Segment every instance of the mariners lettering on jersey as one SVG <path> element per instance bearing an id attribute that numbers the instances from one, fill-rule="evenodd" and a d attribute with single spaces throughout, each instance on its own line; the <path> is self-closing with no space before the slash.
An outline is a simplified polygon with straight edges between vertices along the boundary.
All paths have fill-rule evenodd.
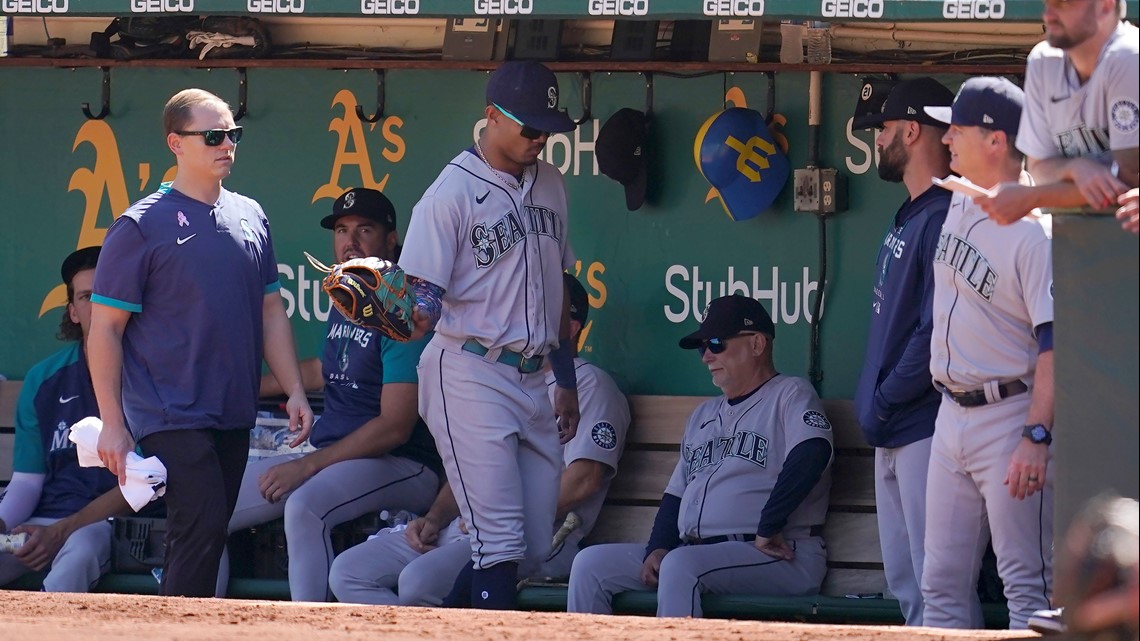
<path id="1" fill-rule="evenodd" d="M 737 458 L 749 461 L 765 469 L 769 439 L 757 433 L 742 430 L 729 437 L 720 437 L 706 441 L 701 445 L 685 448 L 688 482 L 692 481 L 699 471 L 711 465 L 718 464 L 729 458 Z"/>
<path id="2" fill-rule="evenodd" d="M 896 236 L 892 230 L 885 238 L 884 245 L 892 251 L 894 258 L 902 258 L 906 243 L 901 236 Z"/>
<path id="3" fill-rule="evenodd" d="M 556 212 L 550 209 L 535 205 L 524 205 L 524 214 L 521 218 L 516 211 L 509 211 L 501 218 L 490 225 L 479 223 L 472 228 L 469 237 L 475 256 L 477 268 L 487 268 L 514 247 L 527 233 L 550 237 L 559 242 L 562 236 L 563 222 Z"/>
<path id="4" fill-rule="evenodd" d="M 1065 157 L 1072 158 L 1099 154 L 1110 150 L 1110 136 L 1107 128 L 1097 129 L 1086 128 L 1082 123 L 1077 126 L 1055 135 L 1057 145 Z"/>
<path id="5" fill-rule="evenodd" d="M 991 301 L 998 281 L 998 275 L 993 269 L 990 263 L 974 245 L 950 232 L 944 230 L 940 235 L 938 247 L 935 256 L 935 262 L 948 265 L 968 282 L 974 291 L 986 301 Z"/>

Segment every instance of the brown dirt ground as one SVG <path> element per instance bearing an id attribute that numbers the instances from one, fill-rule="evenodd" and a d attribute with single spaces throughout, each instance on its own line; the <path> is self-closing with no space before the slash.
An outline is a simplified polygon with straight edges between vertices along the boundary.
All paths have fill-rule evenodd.
<path id="1" fill-rule="evenodd" d="M 686 620 L 633 617 L 408 608 L 210 599 L 191 599 L 105 594 L 51 594 L 0 590 L 0 640 L 5 641 L 162 641 L 323 641 L 332 639 L 402 641 L 765 641 L 971 641 L 1039 638 L 1035 633 L 999 631 L 951 631 L 922 628 L 817 625 L 718 620 Z"/>

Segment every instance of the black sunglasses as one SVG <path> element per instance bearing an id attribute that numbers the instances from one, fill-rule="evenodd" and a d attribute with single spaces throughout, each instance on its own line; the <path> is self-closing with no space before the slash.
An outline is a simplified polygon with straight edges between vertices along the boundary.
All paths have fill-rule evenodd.
<path id="1" fill-rule="evenodd" d="M 714 354 L 722 354 L 727 348 L 728 341 L 736 337 L 753 335 L 759 332 L 742 332 L 727 338 L 712 338 L 704 341 L 698 346 L 698 350 L 701 356 L 705 355 L 706 350 Z"/>
<path id="2" fill-rule="evenodd" d="M 231 129 L 217 129 L 198 131 L 175 131 L 174 133 L 180 135 L 198 135 L 202 136 L 206 146 L 219 146 L 222 142 L 224 138 L 228 138 L 235 145 L 239 143 L 242 137 L 243 127 L 237 126 Z"/>
<path id="3" fill-rule="evenodd" d="M 497 104 L 492 102 L 494 107 L 507 117 L 521 126 L 520 135 L 529 140 L 535 140 L 544 136 L 549 136 L 551 132 L 542 131 L 525 124 L 518 118 Z"/>

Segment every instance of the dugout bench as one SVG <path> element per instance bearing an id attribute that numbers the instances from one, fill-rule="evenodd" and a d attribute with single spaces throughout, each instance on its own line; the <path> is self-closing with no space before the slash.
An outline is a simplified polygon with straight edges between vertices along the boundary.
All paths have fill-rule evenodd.
<path id="1" fill-rule="evenodd" d="M 824 535 L 828 548 L 828 572 L 820 595 L 801 597 L 768 597 L 744 595 L 707 595 L 702 599 L 706 617 L 834 623 L 903 624 L 901 611 L 887 589 L 877 531 L 874 486 L 874 449 L 867 445 L 856 421 L 851 400 L 825 400 L 825 410 L 834 430 L 835 458 L 832 469 L 832 489 Z M 623 458 L 594 531 L 586 543 L 646 542 L 665 486 L 677 460 L 680 441 L 688 415 L 708 397 L 629 396 L 632 419 Z M 7 485 L 11 472 L 15 406 L 21 382 L 4 381 L 0 383 L 0 488 Z M 521 587 L 518 603 L 522 609 L 540 611 L 566 611 L 566 585 L 535 583 Z M 229 588 L 229 597 L 280 600 L 289 599 L 288 583 L 284 578 L 233 578 Z M 157 594 L 158 584 L 150 574 L 109 574 L 103 577 L 95 589 L 99 592 Z M 656 592 L 636 591 L 619 594 L 614 601 L 615 613 L 653 615 L 656 611 Z M 986 626 L 995 629 L 1008 627 L 1008 613 L 1003 603 L 984 603 Z M 6 587 L 10 589 L 38 589 L 43 576 L 29 575 Z"/>

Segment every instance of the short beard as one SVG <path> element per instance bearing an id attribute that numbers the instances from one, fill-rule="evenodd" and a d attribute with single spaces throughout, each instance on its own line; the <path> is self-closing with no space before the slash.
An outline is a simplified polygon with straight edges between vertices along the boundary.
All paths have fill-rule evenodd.
<path id="1" fill-rule="evenodd" d="M 899 140 L 896 138 L 888 147 L 884 148 L 880 155 L 880 161 L 878 167 L 878 172 L 880 179 L 887 182 L 898 183 L 903 181 L 903 177 L 906 165 L 909 159 Z"/>

